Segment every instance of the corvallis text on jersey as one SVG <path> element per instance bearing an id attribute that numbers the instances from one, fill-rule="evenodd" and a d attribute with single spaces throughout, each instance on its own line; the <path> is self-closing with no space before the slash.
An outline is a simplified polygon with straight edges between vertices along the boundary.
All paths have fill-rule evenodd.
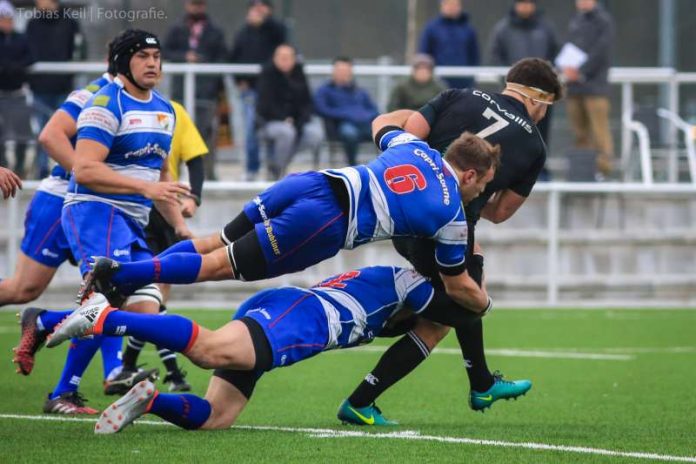
<path id="1" fill-rule="evenodd" d="M 501 113 L 511 120 L 515 122 L 524 128 L 528 133 L 532 134 L 533 130 L 531 124 L 521 117 L 516 115 L 509 112 L 504 108 L 501 107 L 491 96 L 486 93 L 479 90 L 474 90 L 472 94 L 481 98 L 495 105 L 499 113 Z"/>

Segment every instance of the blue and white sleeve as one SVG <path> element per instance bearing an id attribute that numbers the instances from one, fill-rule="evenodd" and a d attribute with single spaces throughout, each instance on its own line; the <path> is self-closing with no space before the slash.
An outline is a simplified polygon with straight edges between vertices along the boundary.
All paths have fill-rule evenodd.
<path id="1" fill-rule="evenodd" d="M 112 104 L 105 95 L 97 94 L 88 103 L 85 108 L 80 114 L 77 124 L 77 140 L 86 139 L 95 141 L 111 149 L 120 125 L 120 112 L 117 105 Z"/>
<path id="2" fill-rule="evenodd" d="M 439 230 L 433 238 L 436 240 L 435 258 L 438 266 L 439 272 L 446 275 L 458 275 L 465 271 L 465 264 L 468 242 L 468 228 L 465 216 L 461 208 L 460 208 L 455 218 Z"/>
<path id="3" fill-rule="evenodd" d="M 395 146 L 415 142 L 422 142 L 421 139 L 397 126 L 385 126 L 375 135 L 375 142 L 380 150 L 384 151 Z"/>
<path id="4" fill-rule="evenodd" d="M 71 92 L 69 95 L 59 108 L 61 110 L 68 114 L 74 121 L 78 120 L 80 114 L 87 103 L 93 95 L 93 93 L 86 89 L 81 89 Z"/>

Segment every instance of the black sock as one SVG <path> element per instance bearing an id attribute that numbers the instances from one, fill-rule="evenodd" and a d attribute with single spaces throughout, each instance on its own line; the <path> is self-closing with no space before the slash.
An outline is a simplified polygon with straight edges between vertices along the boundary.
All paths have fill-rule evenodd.
<path id="1" fill-rule="evenodd" d="M 413 332 L 409 332 L 383 354 L 375 368 L 368 374 L 348 399 L 353 407 L 365 407 L 375 402 L 381 394 L 408 374 L 427 358 L 430 352 L 424 342 Z"/>
<path id="2" fill-rule="evenodd" d="M 479 392 L 483 392 L 487 390 L 492 386 L 494 379 L 487 366 L 484 350 L 482 321 L 480 319 L 471 324 L 457 328 L 456 333 L 459 342 L 466 367 L 471 389 Z"/>
<path id="3" fill-rule="evenodd" d="M 176 353 L 168 349 L 157 346 L 158 353 L 161 361 L 164 365 L 168 375 L 171 375 L 174 379 L 179 380 L 181 379 L 181 374 L 177 362 Z M 164 315 L 167 314 L 167 309 L 165 305 L 160 305 L 159 312 L 160 315 Z"/>
<path id="4" fill-rule="evenodd" d="M 145 344 L 145 342 L 139 340 L 133 337 L 128 337 L 127 345 L 123 355 L 123 371 L 137 371 L 137 359 Z"/>

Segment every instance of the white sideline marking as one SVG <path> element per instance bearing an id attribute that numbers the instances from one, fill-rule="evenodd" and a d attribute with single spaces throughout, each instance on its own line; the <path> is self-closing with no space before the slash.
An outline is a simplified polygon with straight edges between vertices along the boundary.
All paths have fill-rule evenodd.
<path id="1" fill-rule="evenodd" d="M 308 434 L 310 438 L 358 438 L 393 439 L 436 442 L 510 448 L 515 448 L 546 451 L 558 451 L 562 452 L 653 460 L 671 462 L 681 462 L 696 463 L 696 456 L 678 456 L 641 452 L 620 451 L 597 448 L 528 442 L 516 442 L 458 437 L 431 435 L 421 435 L 419 431 L 407 430 L 384 433 L 378 432 L 373 433 L 360 431 L 311 428 L 302 428 L 275 426 L 261 426 L 240 425 L 232 427 L 234 429 Z M 80 422 L 95 423 L 98 419 L 37 415 L 0 414 L 0 419 L 9 419 L 62 422 Z M 169 426 L 172 424 L 159 421 L 140 420 L 136 423 L 142 425 Z"/>

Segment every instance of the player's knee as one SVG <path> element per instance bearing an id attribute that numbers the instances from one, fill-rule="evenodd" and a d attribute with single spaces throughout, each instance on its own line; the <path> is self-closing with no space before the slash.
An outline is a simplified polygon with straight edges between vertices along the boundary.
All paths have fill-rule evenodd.
<path id="1" fill-rule="evenodd" d="M 14 287 L 16 289 L 13 293 L 13 299 L 12 303 L 17 304 L 25 304 L 37 299 L 42 293 L 44 289 L 42 286 L 29 282 L 16 282 L 16 285 L 11 285 L 10 288 Z"/>
<path id="2" fill-rule="evenodd" d="M 413 331 L 426 345 L 431 350 L 435 348 L 440 341 L 446 337 L 449 332 L 450 328 L 446 326 L 428 321 L 423 321 L 416 326 Z"/>
<path id="3" fill-rule="evenodd" d="M 154 284 L 149 284 L 137 290 L 125 300 L 123 307 L 131 311 L 136 312 L 158 313 L 163 301 L 163 297 L 158 285 L 153 283 Z"/>

